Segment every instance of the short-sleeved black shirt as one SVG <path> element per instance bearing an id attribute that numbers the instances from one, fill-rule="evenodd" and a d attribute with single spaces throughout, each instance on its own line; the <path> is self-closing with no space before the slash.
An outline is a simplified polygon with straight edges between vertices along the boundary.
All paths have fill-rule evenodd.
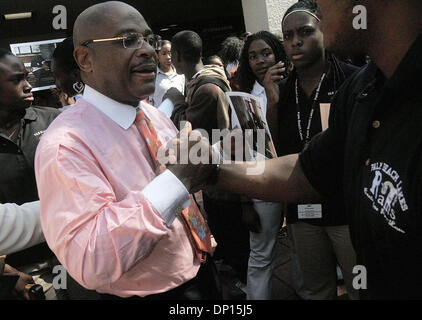
<path id="1" fill-rule="evenodd" d="M 12 203 L 21 204 L 28 202 L 39 200 L 34 170 L 34 162 L 35 152 L 42 135 L 49 125 L 60 112 L 58 109 L 43 107 L 30 107 L 25 110 L 25 116 L 21 119 L 21 123 L 16 143 L 10 140 L 1 133 L 0 136 L 0 203 Z M 48 246 L 42 244 L 8 256 L 7 264 L 17 266 L 28 263 L 34 259 L 40 258 L 44 255 L 50 254 L 49 250 L 44 249 Z"/>
<path id="2" fill-rule="evenodd" d="M 422 133 L 421 129 L 422 117 L 422 35 L 420 35 L 407 54 L 392 77 L 387 80 L 375 64 L 371 63 L 349 79 L 334 98 L 335 109 L 330 115 L 330 128 L 314 138 L 310 145 L 300 156 L 300 162 L 306 176 L 315 189 L 323 194 L 344 198 L 352 240 L 357 256 L 358 264 L 365 266 L 367 273 L 367 290 L 361 290 L 361 298 L 422 298 L 422 245 Z"/>
<path id="3" fill-rule="evenodd" d="M 281 83 L 280 88 L 280 101 L 278 107 L 279 143 L 276 147 L 278 156 L 282 156 L 301 152 L 304 146 L 299 134 L 298 127 L 295 88 L 296 74 L 294 70 L 288 78 Z M 330 62 L 330 67 L 326 77 L 322 83 L 318 100 L 319 103 L 331 103 L 333 97 L 338 89 L 347 77 L 348 77 L 359 68 L 332 58 L 336 60 Z M 324 226 L 333 226 L 346 224 L 343 199 L 328 197 L 321 202 L 322 210 L 322 218 L 318 219 L 303 219 L 302 221 L 315 225 Z M 301 113 L 301 124 L 304 137 L 306 136 L 306 130 L 308 123 L 309 116 L 316 93 L 316 88 L 308 98 L 303 89 L 298 85 L 299 104 Z M 322 131 L 320 109 L 317 107 L 313 116 L 310 129 L 310 138 Z M 287 204 L 285 215 L 288 223 L 294 223 L 298 221 L 298 204 Z"/>
<path id="4" fill-rule="evenodd" d="M 51 108 L 29 107 L 26 111 L 25 115 L 21 121 L 20 131 L 18 133 L 18 138 L 16 143 L 8 139 L 4 135 L 0 134 L 0 165 L 1 169 L 0 180 L 0 203 L 14 203 L 21 204 L 27 202 L 38 200 L 38 196 L 34 171 L 34 160 L 36 148 L 43 133 L 52 121 L 61 111 Z"/>

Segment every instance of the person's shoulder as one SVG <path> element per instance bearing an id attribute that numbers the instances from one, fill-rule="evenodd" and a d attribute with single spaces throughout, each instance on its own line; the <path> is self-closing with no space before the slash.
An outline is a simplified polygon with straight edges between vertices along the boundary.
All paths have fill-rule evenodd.
<path id="1" fill-rule="evenodd" d="M 32 106 L 28 108 L 28 111 L 32 111 L 38 115 L 40 116 L 47 117 L 57 117 L 60 113 L 61 115 L 61 111 L 58 109 L 50 107 L 36 106 Z"/>
<path id="2" fill-rule="evenodd" d="M 60 110 L 54 108 L 48 107 L 34 106 L 32 106 L 26 109 L 25 117 L 25 120 L 30 122 L 31 123 L 35 124 L 36 127 L 43 126 L 48 126 L 61 114 Z"/>
<path id="3" fill-rule="evenodd" d="M 356 99 L 374 79 L 376 71 L 376 66 L 370 63 L 362 67 L 355 70 L 343 83 L 337 91 L 333 98 L 332 103 L 332 111 L 337 109 L 341 110 L 350 116 L 352 112 L 356 106 Z"/>
<path id="4" fill-rule="evenodd" d="M 214 93 L 220 91 L 221 89 L 219 86 L 212 82 L 206 82 L 198 87 L 197 92 L 200 93 L 206 93 L 206 92 L 210 93 Z"/>
<path id="5" fill-rule="evenodd" d="M 206 76 L 199 79 L 198 80 L 195 90 L 198 94 L 199 95 L 206 95 L 217 96 L 231 90 L 230 85 L 227 81 L 217 76 L 213 77 L 214 76 Z"/>
<path id="6" fill-rule="evenodd" d="M 358 70 L 361 69 L 361 68 L 352 64 L 344 62 L 344 61 L 339 60 L 339 65 L 342 70 L 346 76 L 347 77 L 348 77 L 353 74 Z"/>
<path id="7" fill-rule="evenodd" d="M 52 123 L 49 125 L 48 132 L 52 132 L 53 131 L 57 133 L 63 131 L 74 131 L 78 130 L 78 128 L 86 126 L 85 122 L 89 122 L 89 119 L 99 116 L 96 112 L 96 108 L 86 103 L 79 98 L 78 101 L 64 112 L 57 109 L 53 110 L 41 110 L 40 112 L 54 116 Z"/>
<path id="8" fill-rule="evenodd" d="M 46 152 L 48 151 L 55 152 L 62 147 L 73 149 L 86 153 L 92 143 L 97 139 L 104 136 L 104 131 L 100 133 L 92 128 L 93 124 L 92 119 L 96 119 L 100 121 L 101 112 L 97 111 L 95 107 L 88 104 L 82 104 L 81 102 L 77 103 L 64 112 L 60 113 L 49 125 L 42 137 L 39 144 L 38 148 Z"/>
<path id="9" fill-rule="evenodd" d="M 345 92 L 354 93 L 359 92 L 365 88 L 368 84 L 370 82 L 374 79 L 376 73 L 377 67 L 373 63 L 369 63 L 359 68 L 359 67 L 348 65 L 354 67 L 349 69 L 351 72 L 339 90 L 340 93 Z"/>
<path id="10" fill-rule="evenodd" d="M 229 92 L 232 90 L 229 88 L 224 90 L 218 85 L 214 83 L 206 83 L 198 87 L 194 94 L 191 101 L 195 104 L 199 104 L 205 106 L 205 105 L 220 104 L 220 103 L 225 104 L 229 103 L 226 97 L 225 92 Z"/>

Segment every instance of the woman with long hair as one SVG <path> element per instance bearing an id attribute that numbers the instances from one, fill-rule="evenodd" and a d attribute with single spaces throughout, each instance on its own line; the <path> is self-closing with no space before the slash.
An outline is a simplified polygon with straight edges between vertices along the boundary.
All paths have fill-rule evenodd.
<path id="1" fill-rule="evenodd" d="M 271 291 L 272 275 L 274 267 L 275 246 L 282 216 L 280 203 L 267 202 L 253 199 L 250 203 L 246 202 L 242 204 L 242 212 L 246 221 L 254 221 L 255 223 L 250 226 L 250 253 L 248 265 L 247 288 L 247 299 L 252 300 L 266 300 L 271 299 Z M 239 86 L 241 91 L 249 93 L 263 100 L 263 114 L 266 115 L 266 95 L 263 83 L 266 74 L 269 68 L 281 61 L 285 62 L 285 54 L 281 41 L 272 33 L 265 31 L 260 31 L 249 36 L 242 50 L 238 72 Z M 235 122 L 232 116 L 232 124 Z"/>

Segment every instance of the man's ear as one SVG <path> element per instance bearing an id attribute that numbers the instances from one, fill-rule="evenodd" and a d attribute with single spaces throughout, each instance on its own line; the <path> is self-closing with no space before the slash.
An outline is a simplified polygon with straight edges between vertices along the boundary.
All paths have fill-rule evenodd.
<path id="1" fill-rule="evenodd" d="M 75 48 L 74 53 L 74 58 L 79 67 L 82 72 L 88 73 L 92 72 L 93 68 L 92 57 L 93 52 L 90 48 L 82 46 L 79 46 Z"/>

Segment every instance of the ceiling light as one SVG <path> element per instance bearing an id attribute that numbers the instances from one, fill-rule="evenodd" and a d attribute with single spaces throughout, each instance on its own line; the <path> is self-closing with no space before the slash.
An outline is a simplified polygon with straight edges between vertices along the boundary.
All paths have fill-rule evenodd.
<path id="1" fill-rule="evenodd" d="M 8 20 L 22 19 L 31 18 L 32 16 L 32 12 L 24 12 L 22 13 L 5 14 L 4 16 L 7 21 Z"/>

